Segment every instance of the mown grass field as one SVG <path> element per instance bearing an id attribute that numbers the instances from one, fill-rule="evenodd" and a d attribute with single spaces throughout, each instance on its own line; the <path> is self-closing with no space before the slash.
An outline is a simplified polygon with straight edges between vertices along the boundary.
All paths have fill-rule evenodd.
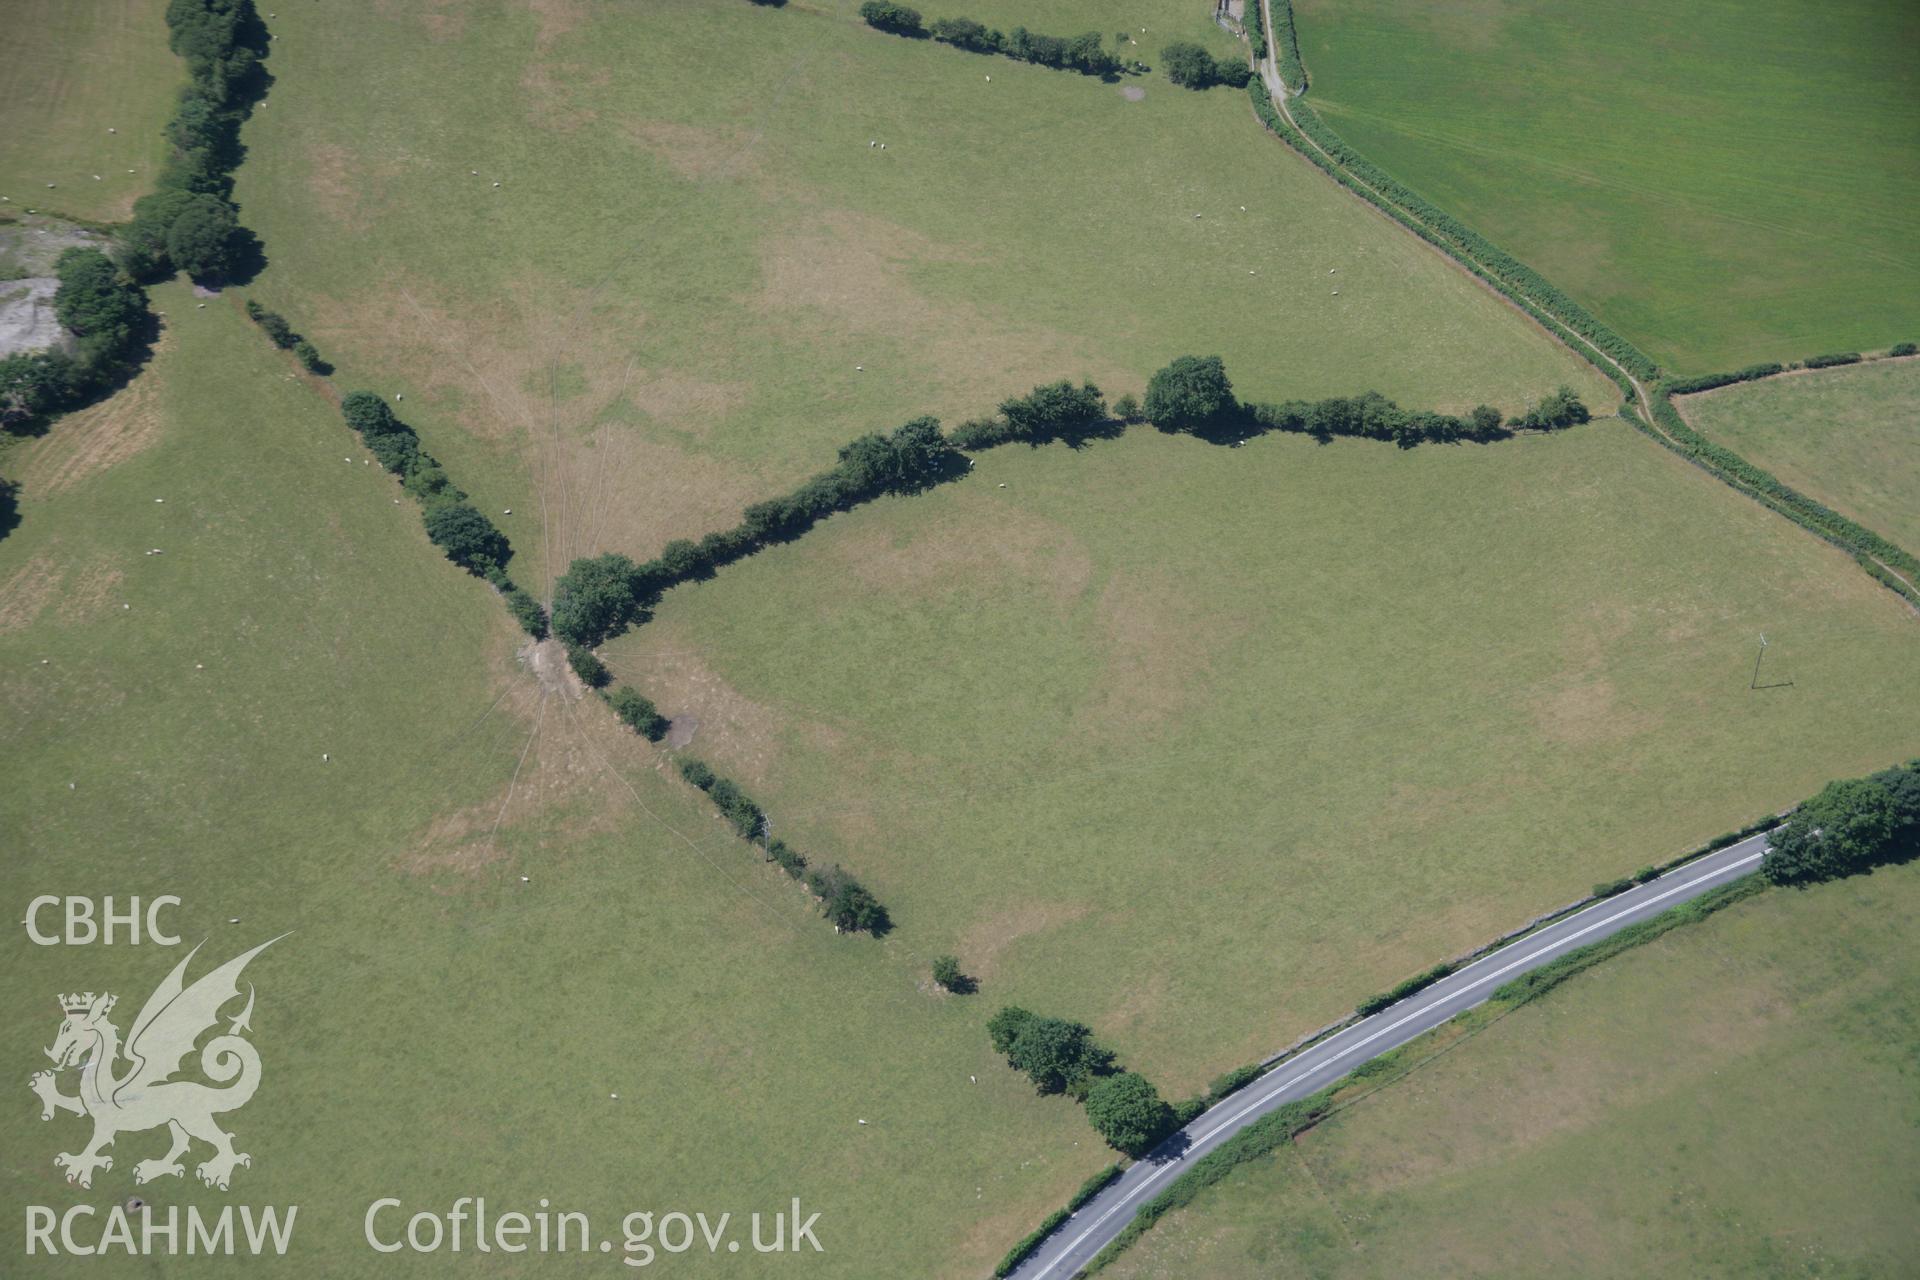
<path id="1" fill-rule="evenodd" d="M 929 412 L 957 421 L 1046 379 L 1089 377 L 1118 395 L 1181 352 L 1220 352 L 1245 393 L 1265 399 L 1379 390 L 1411 405 L 1516 407 L 1569 381 L 1601 407 L 1618 399 L 1611 387 L 1462 273 L 1364 209 L 1261 131 L 1238 92 L 1189 93 L 1156 76 L 1119 85 L 881 34 L 859 23 L 854 0 L 769 7 L 681 3 L 622 8 L 562 0 L 528 9 L 387 4 L 344 24 L 315 8 L 285 9 L 273 23 L 275 89 L 248 129 L 238 195 L 272 262 L 254 292 L 296 321 L 342 369 L 342 385 L 371 384 L 406 395 L 405 411 L 492 511 L 508 509 L 536 590 L 576 555 L 610 549 L 648 555 L 669 539 L 732 523 L 738 509 L 819 469 L 852 436 Z M 1066 33 L 1145 26 L 1148 61 L 1173 34 L 1234 47 L 1193 5 L 1154 0 L 1118 10 L 1084 3 L 1037 15 L 1012 5 L 960 6 L 986 20 Z"/>
<path id="2" fill-rule="evenodd" d="M 1904 547 L 1920 546 L 1920 361 L 1905 359 L 1784 376 L 1679 399 L 1676 405 L 1699 430 L 1773 472 L 1786 483 L 1865 524 Z"/>
<path id="3" fill-rule="evenodd" d="M 1882 348 L 1920 333 L 1920 256 L 1908 231 L 1920 188 L 1920 83 L 1910 69 L 1920 12 L 1889 0 L 1855 0 L 1813 7 L 1789 3 L 1564 5 L 1512 0 L 1466 6 L 1366 0 L 1300 0 L 1294 7 L 1314 105 L 1334 128 L 1377 163 L 1538 269 L 1669 368 L 1692 374 L 1833 350 Z"/>
<path id="4" fill-rule="evenodd" d="M 689 749 L 747 785 L 791 843 L 859 869 L 918 946 L 955 953 L 984 979 L 985 1003 L 1013 1002 L 1086 1020 L 1167 1090 L 1185 1093 L 1349 1009 L 1363 996 L 1614 878 L 1914 749 L 1919 635 L 1908 610 L 1832 550 L 1609 420 L 1553 437 L 1403 452 L 1381 444 L 1270 436 L 1234 450 L 1141 430 L 1085 450 L 1001 448 L 958 484 L 839 516 L 806 537 L 668 595 L 653 622 L 602 650 L 620 676 L 701 726 Z M 1766 678 L 1792 686 L 1749 690 L 1758 633 L 1772 640 Z"/>
<path id="5" fill-rule="evenodd" d="M 186 76 L 181 63 L 168 49 L 163 4 L 155 0 L 5 0 L 0 3 L 0 29 L 6 32 L 6 55 L 0 59 L 0 192 L 16 210 L 30 208 L 93 221 L 118 221 L 128 217 L 133 200 L 149 191 L 166 149 L 160 133 Z"/>
<path id="6" fill-rule="evenodd" d="M 1914 1186 L 1920 1003 L 1911 976 L 1920 962 L 1913 922 L 1920 909 L 1920 868 L 1904 866 L 1808 891 L 1767 893 L 1610 960 L 1539 1000 L 1462 1038 L 1448 1034 L 1409 1047 L 1414 1058 L 1445 1051 L 1262 1160 L 1254 1161 L 1161 1222 L 1104 1274 L 1114 1280 L 1447 1275 L 1895 1275 L 1907 1272 L 1920 1248 Z"/>
<path id="7" fill-rule="evenodd" d="M 836 938 L 782 877 L 750 857 L 599 708 L 548 700 L 510 658 L 519 639 L 489 590 L 443 562 L 324 401 L 224 298 L 201 309 L 181 285 L 155 291 L 169 327 L 156 361 L 122 397 L 68 419 L 14 456 L 28 495 L 24 523 L 0 544 L 0 723 L 10 782 L 0 800 L 11 921 L 35 894 L 182 896 L 177 932 L 207 944 L 194 973 L 289 929 L 247 972 L 259 991 L 252 1032 L 266 1065 L 260 1094 L 226 1121 L 254 1160 L 225 1194 L 167 1180 L 140 1189 L 155 1205 L 299 1204 L 290 1274 L 363 1275 L 569 1272 L 580 1260 L 376 1255 L 360 1240 L 362 1214 L 377 1196 L 444 1211 L 459 1194 L 583 1209 L 609 1234 L 627 1210 L 768 1211 L 800 1195 L 828 1252 L 781 1259 L 794 1275 L 977 1275 L 1099 1161 L 1083 1120 L 994 1069 L 980 1005 L 930 995 L 913 938 L 883 944 Z M 68 1187 L 52 1163 L 86 1132 L 71 1115 L 43 1124 L 25 1082 L 57 1030 L 57 992 L 113 989 L 121 1031 L 182 951 L 149 946 L 35 947 L 17 925 L 6 932 L 0 1007 L 13 1075 L 0 1121 L 0 1247 L 10 1276 L 98 1273 L 100 1260 L 24 1258 L 23 1206 L 115 1205 L 133 1193 L 132 1164 L 162 1150 L 164 1134 L 124 1135 L 91 1192 Z M 249 1274 L 265 1263 L 161 1258 L 158 1273 Z M 767 1274 L 752 1252 L 697 1262 L 715 1275 Z"/>

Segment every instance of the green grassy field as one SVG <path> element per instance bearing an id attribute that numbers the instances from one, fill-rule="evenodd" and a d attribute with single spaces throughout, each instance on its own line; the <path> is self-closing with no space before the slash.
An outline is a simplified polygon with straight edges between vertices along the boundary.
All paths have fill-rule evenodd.
<path id="1" fill-rule="evenodd" d="M 0 132 L 0 190 L 17 209 L 34 208 L 85 220 L 118 221 L 128 216 L 133 200 L 149 191 L 166 150 L 161 132 L 185 77 L 181 62 L 169 51 L 160 0 L 0 0 L 0 30 L 6 31 L 7 53 L 0 61 L 0 109 L 6 121 Z"/>
<path id="2" fill-rule="evenodd" d="M 794 1275 L 977 1275 L 1100 1160 L 1083 1120 L 996 1069 L 981 1027 L 987 1008 L 927 992 L 918 940 L 837 939 L 785 879 L 726 838 L 690 790 L 657 776 L 653 754 L 596 707 L 549 699 L 510 659 L 519 638 L 487 588 L 444 563 L 324 401 L 224 298 L 201 309 L 180 285 L 155 291 L 169 328 L 154 365 L 122 396 L 71 418 L 15 456 L 27 494 L 24 524 L 0 544 L 0 716 L 10 783 L 0 797 L 11 918 L 36 894 L 182 896 L 177 932 L 207 944 L 194 972 L 290 929 L 247 973 L 259 988 L 252 1035 L 266 1063 L 260 1095 L 226 1121 L 254 1160 L 227 1195 L 167 1179 L 140 1189 L 156 1205 L 299 1204 L 294 1274 L 528 1274 L 468 1254 L 388 1258 L 361 1242 L 361 1216 L 378 1196 L 443 1211 L 460 1194 L 583 1209 L 609 1234 L 627 1210 L 766 1211 L 800 1195 L 828 1252 L 784 1259 Z M 43 1124 L 25 1082 L 57 1030 L 57 992 L 112 989 L 121 1031 L 182 951 L 149 946 L 37 947 L 15 926 L 6 936 L 0 1007 L 16 1070 L 0 1120 L 0 1248 L 10 1276 L 98 1273 L 100 1260 L 23 1259 L 23 1205 L 117 1204 L 133 1192 L 132 1165 L 163 1150 L 164 1134 L 127 1134 L 90 1192 L 63 1183 L 52 1158 L 84 1141 L 78 1118 Z M 765 1274 L 764 1258 L 700 1261 L 714 1275 Z M 183 1258 L 157 1262 L 155 1274 L 220 1274 L 221 1266 Z"/>
<path id="3" fill-rule="evenodd" d="M 1919 84 L 1909 71 L 1920 15 L 1909 5 L 1872 0 L 1809 7 L 1790 3 L 1573 6 L 1506 0 L 1469 6 L 1362 0 L 1299 0 L 1295 7 L 1313 103 L 1331 125 L 1371 159 L 1542 272 L 1668 367 L 1692 374 L 1833 350 L 1882 348 L 1920 333 L 1920 257 L 1907 230 L 1920 190 Z"/>
<path id="4" fill-rule="evenodd" d="M 1115 1280 L 1446 1275 L 1900 1275 L 1920 1251 L 1913 1136 L 1920 1119 L 1915 1089 L 1920 1002 L 1911 978 L 1920 961 L 1912 920 L 1920 909 L 1920 868 L 1905 866 L 1808 891 L 1767 893 L 1617 957 L 1498 1021 L 1470 1020 L 1471 1039 L 1444 1032 L 1411 1048 L 1416 1057 L 1444 1051 L 1266 1158 L 1252 1162 L 1160 1223 L 1104 1273 Z"/>
<path id="5" fill-rule="evenodd" d="M 1569 381 L 1601 407 L 1618 399 L 1612 387 L 1452 266 L 1353 201 L 1260 130 L 1239 93 L 1179 91 L 1158 75 L 1122 86 L 880 34 L 858 23 L 854 0 L 776 8 L 680 3 L 625 9 L 556 2 L 525 10 L 390 5 L 343 24 L 312 8 L 280 13 L 268 107 L 249 123 L 238 195 L 272 262 L 254 292 L 296 321 L 342 369 L 342 385 L 368 383 L 406 394 L 405 411 L 491 511 L 508 508 L 536 590 L 575 555 L 612 549 L 647 555 L 670 538 L 731 523 L 739 508 L 819 469 L 852 436 L 930 411 L 956 421 L 1045 379 L 1088 376 L 1118 395 L 1181 352 L 1220 352 L 1246 395 L 1269 399 L 1377 389 L 1415 406 L 1519 405 Z M 1173 33 L 1235 47 L 1191 5 L 1155 0 L 1121 11 L 1084 3 L 1037 15 L 1007 3 L 969 10 L 983 19 L 1064 32 L 1146 25 L 1149 61 Z"/>
<path id="6" fill-rule="evenodd" d="M 1185 1092 L 1347 1010 L 1361 997 L 1609 880 L 1916 748 L 1915 624 L 1902 605 L 1828 548 L 1610 420 L 1561 435 L 1449 450 L 1271 436 L 1233 450 L 1141 430 L 1082 451 L 1009 447 L 982 455 L 972 477 L 927 495 L 873 504 L 666 598 L 654 622 L 602 650 L 617 673 L 700 726 L 690 750 L 746 784 L 792 843 L 860 870 L 919 946 L 955 953 L 984 978 L 986 996 L 1087 1020 L 1168 1091 Z M 1749 690 L 1757 633 L 1770 637 L 1768 676 L 1792 687 Z"/>
<path id="7" fill-rule="evenodd" d="M 1863 523 L 1906 548 L 1920 547 L 1920 361 L 1907 359 L 1779 377 L 1679 399 L 1676 404 L 1696 428 L 1777 475 L 1788 484 Z"/>

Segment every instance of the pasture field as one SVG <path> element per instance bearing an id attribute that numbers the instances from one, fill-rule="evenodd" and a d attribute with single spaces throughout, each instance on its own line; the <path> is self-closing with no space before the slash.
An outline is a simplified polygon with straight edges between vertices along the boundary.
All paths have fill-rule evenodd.
<path id="1" fill-rule="evenodd" d="M 90 221 L 124 221 L 135 199 L 151 190 L 167 148 L 160 133 L 187 78 L 182 63 L 168 48 L 163 4 L 155 0 L 0 0 L 0 30 L 5 32 L 6 51 L 0 65 L 0 191 L 17 211 L 32 208 Z"/>
<path id="2" fill-rule="evenodd" d="M 156 1205 L 299 1205 L 290 1273 L 338 1276 L 471 1274 L 475 1254 L 377 1255 L 360 1238 L 366 1206 L 383 1195 L 442 1212 L 460 1195 L 581 1209 L 614 1238 L 621 1214 L 641 1210 L 769 1211 L 801 1196 L 827 1252 L 781 1259 L 796 1276 L 977 1275 L 1103 1158 L 1075 1109 L 1043 1101 L 992 1062 L 981 1005 L 930 994 L 911 942 L 838 939 L 783 877 L 751 857 L 602 710 L 549 696 L 511 660 L 518 637 L 489 589 L 443 562 L 325 401 L 224 297 L 201 308 L 181 285 L 154 291 L 169 326 L 155 361 L 123 395 L 70 418 L 14 456 L 28 496 L 24 523 L 0 544 L 0 733 L 10 781 L 0 799 L 10 920 L 38 893 L 184 898 L 171 920 L 188 945 L 208 938 L 193 974 L 289 929 L 246 973 L 258 988 L 252 1038 L 265 1060 L 261 1093 L 226 1121 L 254 1160 L 225 1194 L 167 1178 L 139 1189 Z M 101 1259 L 23 1259 L 23 1205 L 117 1204 L 133 1193 L 132 1165 L 163 1150 L 163 1133 L 124 1134 L 89 1192 L 65 1184 L 52 1157 L 83 1142 L 84 1122 L 66 1114 L 45 1125 L 25 1082 L 57 1029 L 57 992 L 114 990 L 121 1031 L 186 947 L 35 947 L 17 923 L 5 932 L 0 1014 L 13 1069 L 0 1119 L 0 1250 L 12 1275 L 99 1274 Z M 160 1273 L 253 1274 L 259 1261 L 159 1259 Z M 703 1274 L 764 1274 L 769 1264 L 752 1253 L 698 1260 Z"/>
<path id="3" fill-rule="evenodd" d="M 1911 210 L 1920 198 L 1920 83 L 1910 71 L 1920 12 L 1895 0 L 1851 0 L 1813 7 L 1777 0 L 1750 3 L 1570 5 L 1514 0 L 1466 5 L 1375 0 L 1298 0 L 1295 16 L 1315 109 L 1365 155 L 1536 268 L 1671 370 L 1693 374 L 1844 349 L 1879 349 L 1920 333 L 1920 255 L 1910 234 Z"/>
<path id="4" fill-rule="evenodd" d="M 1085 449 L 1001 447 L 955 485 L 863 508 L 666 597 L 652 622 L 601 650 L 618 675 L 699 727 L 688 749 L 744 784 L 796 848 L 856 867 L 918 946 L 952 952 L 983 979 L 984 999 L 1080 1018 L 1176 1096 L 1345 1012 L 1364 996 L 1611 879 L 1914 750 L 1920 635 L 1908 610 L 1832 550 L 1609 419 L 1553 436 L 1450 449 L 1268 436 L 1234 450 L 1141 429 Z M 1758 632 L 1773 641 L 1760 689 L 1749 689 Z"/>
<path id="5" fill-rule="evenodd" d="M 1920 360 L 1904 359 L 1792 374 L 1676 399 L 1676 406 L 1699 431 L 1774 473 L 1787 484 L 1866 525 L 1905 548 L 1920 546 Z"/>
<path id="6" fill-rule="evenodd" d="M 1158 1224 L 1101 1275 L 1117 1280 L 1178 1276 L 1216 1280 L 1534 1273 L 1579 1276 L 1899 1275 L 1920 1252 L 1920 1216 L 1915 1213 L 1916 1044 L 1920 998 L 1911 977 L 1920 965 L 1920 867 L 1908 865 L 1807 891 L 1770 891 L 1620 955 L 1498 1020 L 1476 1015 L 1404 1051 L 1418 1066 L 1265 1158 L 1251 1161 Z"/>
<path id="7" fill-rule="evenodd" d="M 1409 405 L 1464 408 L 1485 400 L 1512 410 L 1566 382 L 1602 408 L 1618 399 L 1613 387 L 1453 266 L 1362 207 L 1261 131 L 1239 92 L 1188 93 L 1157 75 L 1115 84 L 886 35 L 861 25 L 854 4 L 608 6 L 558 0 L 534 8 L 384 4 L 346 24 L 315 7 L 284 9 L 273 23 L 275 88 L 248 127 L 238 195 L 272 262 L 253 292 L 294 321 L 341 367 L 340 382 L 404 393 L 406 414 L 491 511 L 506 509 L 536 592 L 574 556 L 612 549 L 648 556 L 667 540 L 731 524 L 740 508 L 824 467 L 847 439 L 930 412 L 955 422 L 1044 380 L 1089 377 L 1117 396 L 1187 350 L 1223 354 L 1245 395 L 1267 399 L 1379 390 Z M 1147 60 L 1157 60 L 1162 31 L 1235 48 L 1194 6 L 1167 0 L 1033 12 L 959 2 L 953 11 L 1057 32 L 1148 26 Z"/>

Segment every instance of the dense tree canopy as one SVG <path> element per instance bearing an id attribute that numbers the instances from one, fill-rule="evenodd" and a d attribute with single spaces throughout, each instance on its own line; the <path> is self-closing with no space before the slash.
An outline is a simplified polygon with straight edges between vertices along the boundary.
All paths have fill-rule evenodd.
<path id="1" fill-rule="evenodd" d="M 630 558 L 617 553 L 608 553 L 597 557 L 576 559 L 555 582 L 551 625 L 556 635 L 573 644 L 595 646 L 617 633 L 631 621 L 638 607 L 635 588 L 638 568 Z"/>
<path id="2" fill-rule="evenodd" d="M 1120 1072 L 1095 1082 L 1088 1090 L 1085 1100 L 1086 1113 L 1091 1123 L 1113 1147 L 1131 1156 L 1142 1156 L 1174 1129 L 1175 1114 L 1150 1081 L 1133 1072 Z"/>
<path id="3" fill-rule="evenodd" d="M 1910 815 L 1920 811 L 1920 791 L 1911 780 L 1911 768 L 1869 778 L 1834 781 L 1795 811 L 1771 838 L 1761 871 L 1775 883 L 1801 883 L 1825 880 L 1851 874 L 1890 860 L 1912 856 L 1920 827 Z"/>
<path id="4" fill-rule="evenodd" d="M 450 560 L 476 574 L 484 575 L 488 569 L 503 568 L 511 553 L 508 542 L 488 518 L 468 503 L 452 502 L 430 508 L 425 512 L 424 521 L 430 540 L 442 549 Z"/>
<path id="5" fill-rule="evenodd" d="M 1145 413 L 1149 421 L 1166 430 L 1201 430 L 1219 421 L 1238 407 L 1220 356 L 1184 356 L 1176 359 L 1153 375 L 1148 384 L 1145 402 Z"/>

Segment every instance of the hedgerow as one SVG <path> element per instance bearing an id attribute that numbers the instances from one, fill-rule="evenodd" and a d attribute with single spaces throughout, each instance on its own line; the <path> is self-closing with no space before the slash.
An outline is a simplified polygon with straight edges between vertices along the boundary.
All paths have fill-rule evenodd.
<path id="1" fill-rule="evenodd" d="M 1692 394 L 1738 383 L 1770 377 L 1784 371 L 1784 366 L 1776 361 L 1748 366 L 1735 371 L 1703 375 L 1684 379 L 1670 379 L 1664 384 L 1670 394 Z"/>
<path id="2" fill-rule="evenodd" d="M 1028 31 L 1023 25 L 1004 33 L 970 18 L 940 18 L 927 25 L 918 11 L 884 0 L 868 0 L 859 10 L 864 21 L 877 29 L 912 38 L 928 37 L 965 51 L 1000 56 L 1045 67 L 1101 77 L 1116 75 L 1124 69 L 1121 58 L 1105 50 L 1100 32 L 1089 32 L 1073 37 L 1056 37 Z"/>
<path id="3" fill-rule="evenodd" d="M 810 869 L 807 860 L 779 839 L 770 838 L 764 811 L 733 781 L 715 773 L 707 764 L 689 756 L 680 756 L 675 764 L 684 779 L 707 795 L 738 835 L 764 850 L 765 857 L 802 882 L 818 901 L 823 915 L 841 931 L 882 935 L 891 929 L 893 923 L 887 910 L 856 877 L 837 865 Z"/>
<path id="4" fill-rule="evenodd" d="M 1858 363 L 1863 359 L 1860 352 L 1842 352 L 1814 356 L 1803 362 L 1806 368 L 1817 369 Z"/>
<path id="5" fill-rule="evenodd" d="M 1303 92 L 1309 83 L 1298 50 L 1297 37 L 1290 0 L 1271 0 L 1270 9 L 1274 30 L 1276 62 L 1284 85 L 1294 93 Z M 1257 5 L 1260 0 L 1252 0 Z"/>
<path id="6" fill-rule="evenodd" d="M 1305 102 L 1295 99 L 1289 108 L 1300 131 L 1358 179 L 1433 231 L 1456 255 L 1469 255 L 1496 278 L 1527 295 L 1576 332 L 1624 366 L 1633 376 L 1648 380 L 1659 372 L 1652 360 L 1533 270 L 1377 167 L 1341 139 Z"/>
<path id="7" fill-rule="evenodd" d="M 993 1271 L 996 1280 L 1002 1280 L 1029 1257 L 1038 1246 L 1075 1212 L 1101 1192 L 1124 1172 L 1124 1165 L 1115 1163 L 1088 1178 L 1064 1207 L 1048 1216 L 1040 1226 L 1010 1249 Z"/>
<path id="8" fill-rule="evenodd" d="M 1361 1001 L 1356 1007 L 1356 1012 L 1363 1017 L 1379 1012 L 1395 1003 L 1432 985 L 1455 971 L 1456 966 L 1451 962 L 1443 962 L 1420 974 L 1402 981 L 1386 991 L 1371 996 Z"/>
<path id="9" fill-rule="evenodd" d="M 1550 314 L 1514 286 L 1462 252 L 1461 248 L 1361 181 L 1316 148 L 1287 119 L 1274 104 L 1264 82 L 1255 77 L 1247 87 L 1257 117 L 1288 144 L 1338 182 L 1420 238 L 1435 246 L 1558 336 L 1619 387 L 1623 398 L 1623 417 L 1634 414 L 1635 389 L 1625 373 L 1608 360 L 1597 347 L 1567 323 Z"/>
<path id="10" fill-rule="evenodd" d="M 1777 478 L 1737 454 L 1714 443 L 1693 429 L 1673 405 L 1667 386 L 1661 385 L 1650 395 L 1658 431 L 1650 434 L 1785 516 L 1855 556 L 1857 562 L 1882 583 L 1918 605 L 1920 596 L 1907 582 L 1920 580 L 1920 561 L 1884 537 L 1782 483 Z M 1906 579 L 1906 583 L 1875 564 L 1876 560 Z"/>
<path id="11" fill-rule="evenodd" d="M 198 280 L 220 281 L 246 266 L 251 235 L 240 228 L 231 196 L 234 172 L 243 154 L 238 135 L 251 103 L 264 88 L 265 76 L 259 64 L 267 49 L 265 30 L 250 0 L 172 0 L 165 11 L 171 49 L 186 61 L 190 80 L 165 131 L 170 150 L 156 180 L 157 190 L 134 202 L 132 220 L 122 234 L 125 267 L 138 278 L 181 269 Z"/>

